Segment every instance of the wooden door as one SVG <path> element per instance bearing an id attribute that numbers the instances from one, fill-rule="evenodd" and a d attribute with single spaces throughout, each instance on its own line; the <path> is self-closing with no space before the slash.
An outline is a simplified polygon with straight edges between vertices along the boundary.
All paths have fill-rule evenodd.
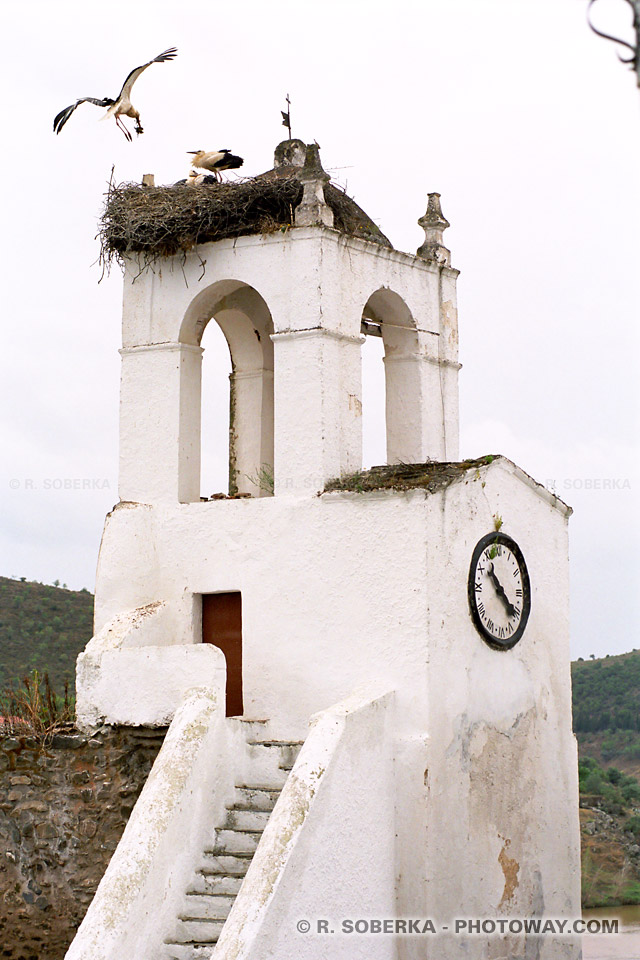
<path id="1" fill-rule="evenodd" d="M 226 690 L 226 716 L 239 716 L 243 714 L 242 669 L 242 612 L 240 591 L 228 593 L 204 594 L 202 598 L 202 612 L 203 642 L 212 644 L 221 649 L 225 656 L 227 669 Z"/>

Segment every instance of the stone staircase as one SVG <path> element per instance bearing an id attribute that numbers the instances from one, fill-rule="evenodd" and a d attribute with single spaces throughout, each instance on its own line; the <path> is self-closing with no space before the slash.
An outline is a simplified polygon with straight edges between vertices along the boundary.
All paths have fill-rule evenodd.
<path id="1" fill-rule="evenodd" d="M 257 738 L 255 731 L 256 723 L 248 723 L 249 774 L 245 773 L 236 785 L 234 801 L 228 807 L 224 823 L 213 830 L 211 844 L 206 846 L 186 892 L 183 906 L 171 935 L 165 939 L 164 960 L 209 960 L 213 950 L 239 891 L 268 820 L 302 745 L 300 741 L 277 741 Z"/>

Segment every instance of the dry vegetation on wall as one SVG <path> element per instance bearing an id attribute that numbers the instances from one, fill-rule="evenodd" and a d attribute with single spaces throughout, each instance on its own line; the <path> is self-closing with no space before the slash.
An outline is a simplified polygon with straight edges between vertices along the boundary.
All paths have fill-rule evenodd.
<path id="1" fill-rule="evenodd" d="M 101 263 L 107 271 L 115 259 L 121 266 L 125 255 L 135 253 L 141 254 L 145 266 L 160 258 L 187 252 L 199 244 L 251 234 L 267 234 L 287 230 L 293 225 L 295 209 L 302 197 L 302 185 L 296 176 L 267 177 L 263 175 L 258 177 L 195 187 L 184 184 L 154 187 L 134 184 L 109 184 L 103 215 L 100 222 Z M 391 247 L 388 240 L 352 199 L 334 185 L 328 183 L 325 187 L 326 201 L 333 211 L 336 230 Z"/>
<path id="2" fill-rule="evenodd" d="M 488 465 L 496 459 L 496 455 L 487 455 L 476 459 L 454 462 L 431 462 L 415 464 L 398 464 L 375 466 L 368 470 L 346 475 L 328 481 L 325 487 L 325 492 L 341 491 L 363 493 L 382 489 L 405 490 L 420 488 L 433 492 L 458 480 L 471 470 L 479 471 L 480 467 Z"/>
<path id="3" fill-rule="evenodd" d="M 15 684 L 0 692 L 0 736 L 30 736 L 39 741 L 48 742 L 57 733 L 72 726 L 75 721 L 75 698 L 71 695 L 68 680 L 64 685 L 64 693 L 61 697 L 53 690 L 47 671 L 42 677 L 35 669 L 30 676 L 25 676 L 20 684 Z"/>

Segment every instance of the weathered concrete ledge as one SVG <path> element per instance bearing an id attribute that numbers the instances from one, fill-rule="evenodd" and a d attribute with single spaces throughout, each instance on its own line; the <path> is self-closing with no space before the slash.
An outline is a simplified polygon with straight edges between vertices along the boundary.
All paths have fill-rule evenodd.
<path id="1" fill-rule="evenodd" d="M 567 517 L 573 513 L 572 508 L 505 456 L 490 454 L 478 458 L 459 461 L 430 461 L 423 463 L 405 463 L 375 466 L 369 469 L 331 479 L 325 486 L 323 493 L 362 493 L 386 490 L 400 491 L 422 489 L 429 493 L 434 493 L 452 484 L 465 479 L 481 479 L 481 472 L 494 464 L 515 475 L 547 502 L 554 506 Z"/>

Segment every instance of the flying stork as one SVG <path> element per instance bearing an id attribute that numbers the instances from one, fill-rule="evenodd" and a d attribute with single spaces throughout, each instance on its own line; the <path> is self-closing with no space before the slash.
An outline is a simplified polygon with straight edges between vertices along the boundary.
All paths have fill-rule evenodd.
<path id="1" fill-rule="evenodd" d="M 114 117 L 117 124 L 128 140 L 132 140 L 131 134 L 121 119 L 122 116 L 129 116 L 135 120 L 135 130 L 138 135 L 143 133 L 143 129 L 140 123 L 140 115 L 131 102 L 130 98 L 133 85 L 142 72 L 153 63 L 159 63 L 172 60 L 177 55 L 177 48 L 171 47 L 152 60 L 132 70 L 127 77 L 118 96 L 115 100 L 108 98 L 98 99 L 87 97 L 79 99 L 73 104 L 61 111 L 54 119 L 53 128 L 57 135 L 61 130 L 72 114 L 81 103 L 88 102 L 103 107 L 108 107 L 107 113 L 100 119 Z"/>
<path id="2" fill-rule="evenodd" d="M 203 150 L 193 151 L 188 151 L 188 154 L 195 156 L 191 163 L 192 167 L 208 170 L 214 173 L 217 179 L 221 181 L 220 171 L 232 169 L 236 169 L 242 166 L 244 162 L 243 158 L 232 154 L 229 149 L 223 148 L 217 151 L 212 151 L 208 152 Z"/>

